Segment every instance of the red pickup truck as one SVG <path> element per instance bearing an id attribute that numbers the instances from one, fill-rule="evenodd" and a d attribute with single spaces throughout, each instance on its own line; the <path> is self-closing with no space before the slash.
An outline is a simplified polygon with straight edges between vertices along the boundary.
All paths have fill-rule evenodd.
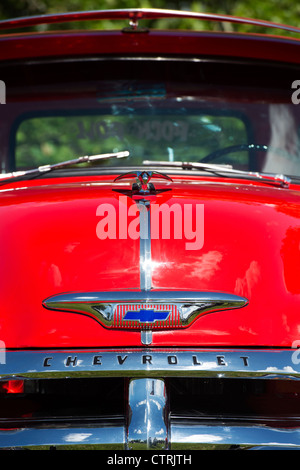
<path id="1" fill-rule="evenodd" d="M 174 11 L 133 9 L 85 12 L 20 18 L 0 22 L 0 167 L 0 448 L 87 448 L 140 450 L 297 448 L 300 444 L 300 370 L 298 349 L 300 338 L 300 29 L 261 21 L 217 15 Z M 150 27 L 157 18 L 183 18 L 203 21 L 244 23 L 270 30 L 269 34 L 190 30 L 157 30 Z M 62 30 L 62 22 L 116 20 L 116 29 Z M 51 23 L 50 31 L 39 26 Z"/>

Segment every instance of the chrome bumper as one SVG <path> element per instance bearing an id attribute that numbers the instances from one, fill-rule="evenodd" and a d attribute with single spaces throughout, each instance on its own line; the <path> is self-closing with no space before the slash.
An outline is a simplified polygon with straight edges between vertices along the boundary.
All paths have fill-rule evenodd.
<path id="1" fill-rule="evenodd" d="M 284 450 L 291 449 L 300 450 L 300 428 L 284 431 L 277 428 L 265 428 L 257 426 L 220 426 L 216 425 L 206 426 L 179 426 L 173 425 L 170 430 L 170 437 L 172 441 L 167 448 L 155 445 L 148 447 L 141 443 L 128 447 L 126 440 L 126 432 L 124 428 L 115 427 L 101 428 L 83 428 L 61 429 L 57 428 L 49 429 L 22 429 L 11 431 L 0 431 L 1 449 L 27 448 L 36 449 L 47 449 L 55 447 L 64 449 L 73 448 L 79 449 L 118 450 L 151 450 L 155 451 L 172 450 L 228 450 L 237 448 L 246 450 L 259 448 Z"/>
<path id="2" fill-rule="evenodd" d="M 300 368 L 297 350 L 271 350 L 169 349 L 162 349 L 87 350 L 6 351 L 5 361 L 0 366 L 0 380 L 20 377 L 27 379 L 67 377 L 125 377 L 127 386 L 126 414 L 123 421 L 113 419 L 109 421 L 94 420 L 86 421 L 81 425 L 80 420 L 62 424 L 57 420 L 53 420 L 45 426 L 43 422 L 35 421 L 34 425 L 8 426 L 0 432 L 0 448 L 28 447 L 37 448 L 53 446 L 89 447 L 137 450 L 145 449 L 154 450 L 182 450 L 214 448 L 250 448 L 269 447 L 297 449 L 300 444 L 300 419 L 295 418 L 290 426 L 279 426 L 278 420 L 270 418 L 262 424 L 259 419 L 250 418 L 240 419 L 211 419 L 207 417 L 191 416 L 183 417 L 170 414 L 168 394 L 164 382 L 171 377 L 193 378 L 198 377 L 266 379 L 279 381 L 288 379 L 298 381 L 300 377 Z"/>

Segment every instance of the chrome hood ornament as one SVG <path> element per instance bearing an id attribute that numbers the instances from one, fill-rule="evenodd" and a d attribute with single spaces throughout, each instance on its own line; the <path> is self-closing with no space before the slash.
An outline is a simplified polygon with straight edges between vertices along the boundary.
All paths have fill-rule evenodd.
<path id="1" fill-rule="evenodd" d="M 95 320 L 105 328 L 135 330 L 141 331 L 186 328 L 203 315 L 218 311 L 241 308 L 248 304 L 248 300 L 238 296 L 225 293 L 185 291 L 154 291 L 128 291 L 73 293 L 59 294 L 44 300 L 43 305 L 47 309 L 71 312 L 86 315 Z"/>
<path id="2" fill-rule="evenodd" d="M 149 181 L 153 178 L 158 178 L 167 180 L 171 182 L 174 181 L 170 177 L 162 173 L 155 171 L 148 171 L 144 170 L 142 171 L 135 171 L 122 174 L 115 178 L 114 182 L 118 181 L 122 179 L 128 179 L 135 178 L 135 182 L 132 186 L 132 194 L 134 195 L 145 196 L 155 194 L 156 191 L 154 185 Z"/>

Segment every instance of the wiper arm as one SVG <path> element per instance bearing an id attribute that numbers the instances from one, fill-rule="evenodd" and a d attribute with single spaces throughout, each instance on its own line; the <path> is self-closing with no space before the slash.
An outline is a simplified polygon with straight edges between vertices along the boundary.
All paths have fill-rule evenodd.
<path id="1" fill-rule="evenodd" d="M 187 169 L 197 169 L 210 172 L 217 173 L 228 173 L 238 177 L 240 176 L 250 179 L 258 180 L 264 183 L 282 187 L 288 188 L 290 183 L 291 183 L 291 179 L 285 175 L 281 174 L 263 173 L 257 172 L 253 172 L 234 169 L 231 165 L 227 165 L 213 164 L 197 162 L 181 162 L 159 161 L 153 161 L 147 160 L 142 162 L 146 166 L 162 166 L 166 167 L 167 166 L 180 168 Z"/>
<path id="2" fill-rule="evenodd" d="M 2 181 L 6 183 L 22 177 L 26 177 L 31 175 L 33 176 L 49 172 L 53 170 L 62 168 L 82 163 L 92 162 L 100 160 L 107 160 L 113 158 L 125 158 L 129 156 L 129 151 L 124 151 L 122 152 L 118 152 L 105 154 L 93 155 L 82 156 L 74 159 L 61 162 L 54 164 L 43 165 L 36 168 L 27 170 L 14 172 L 10 173 L 0 174 L 0 186 Z"/>

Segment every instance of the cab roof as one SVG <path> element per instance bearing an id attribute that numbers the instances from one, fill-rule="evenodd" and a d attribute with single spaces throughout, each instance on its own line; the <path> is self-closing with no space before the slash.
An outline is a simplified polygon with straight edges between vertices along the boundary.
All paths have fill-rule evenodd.
<path id="1" fill-rule="evenodd" d="M 140 20 L 152 20 L 165 18 L 174 19 L 191 19 L 204 21 L 223 22 L 237 23 L 247 25 L 260 26 L 266 28 L 273 28 L 296 33 L 300 33 L 300 28 L 267 21 L 263 20 L 208 13 L 158 9 L 151 9 L 127 9 L 105 10 L 98 10 L 75 12 L 71 12 L 23 17 L 13 19 L 9 19 L 0 21 L 0 30 L 14 29 L 35 26 L 45 24 L 55 24 L 79 21 L 108 20 L 128 20 L 132 29 L 136 29 Z"/>
<path id="2" fill-rule="evenodd" d="M 254 59 L 290 63 L 300 63 L 299 47 L 300 43 L 300 28 L 256 19 L 243 18 L 226 15 L 171 10 L 153 9 L 119 9 L 117 10 L 99 10 L 53 14 L 17 18 L 0 21 L 0 62 L 9 60 L 102 55 L 134 56 L 147 55 L 155 55 L 209 57 L 229 57 L 243 59 Z M 170 29 L 160 30 L 144 27 L 144 20 L 182 19 L 250 25 L 263 28 L 262 34 L 217 31 L 197 30 Z M 118 25 L 114 30 L 99 29 L 99 23 L 92 29 L 85 29 L 77 30 L 73 29 L 63 30 L 58 25 L 77 22 L 92 22 L 101 20 L 117 20 Z M 41 25 L 51 25 L 51 30 L 39 30 Z M 290 37 L 273 33 L 281 31 L 285 34 L 294 35 Z M 124 23 L 124 27 L 119 28 L 120 20 Z M 37 27 L 39 31 L 32 31 L 32 27 Z M 266 28 L 270 33 L 265 33 Z"/>

